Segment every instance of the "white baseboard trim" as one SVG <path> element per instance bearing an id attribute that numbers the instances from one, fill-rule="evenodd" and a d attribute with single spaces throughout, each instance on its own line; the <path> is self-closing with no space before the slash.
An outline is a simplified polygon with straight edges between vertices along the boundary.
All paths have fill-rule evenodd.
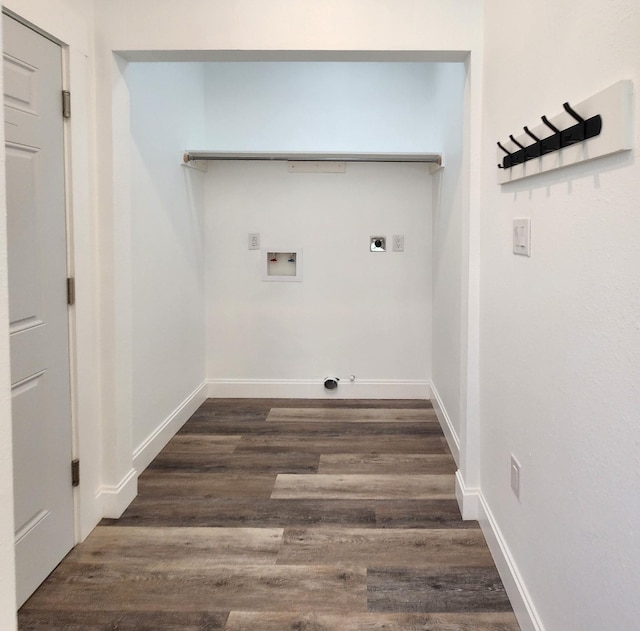
<path id="1" fill-rule="evenodd" d="M 478 520 L 478 502 L 480 494 L 480 489 L 474 488 L 470 488 L 466 486 L 460 470 L 456 471 L 455 490 L 456 497 L 462 516 L 463 520 Z"/>
<path id="2" fill-rule="evenodd" d="M 160 425 L 156 430 L 149 435 L 133 453 L 133 465 L 138 474 L 142 473 L 190 417 L 207 398 L 208 387 L 206 381 L 193 391 Z"/>
<path id="3" fill-rule="evenodd" d="M 430 384 L 431 400 L 434 410 L 439 421 L 448 444 L 456 463 L 459 467 L 460 447 L 460 441 L 442 400 L 435 385 L 432 381 Z"/>
<path id="4" fill-rule="evenodd" d="M 116 519 L 120 517 L 124 511 L 135 498 L 137 494 L 137 482 L 138 474 L 133 467 L 122 479 L 117 485 L 111 486 L 101 486 L 96 495 L 96 500 L 101 508 L 102 517 Z"/>
<path id="5" fill-rule="evenodd" d="M 545 631 L 528 592 L 498 525 L 480 489 L 475 489 L 466 488 L 459 470 L 456 474 L 456 495 L 464 519 L 477 519 L 480 525 L 514 611 L 522 631 Z"/>
<path id="6" fill-rule="evenodd" d="M 213 398 L 282 398 L 343 399 L 429 399 L 431 395 L 430 381 L 407 381 L 357 380 L 353 382 L 341 380 L 337 389 L 330 391 L 324 388 L 322 379 L 316 380 L 262 380 L 210 379 L 208 383 L 208 397 Z"/>
<path id="7" fill-rule="evenodd" d="M 536 610 L 531 597 L 522 578 L 508 547 L 492 513 L 482 493 L 480 493 L 478 504 L 478 519 L 484 535 L 512 605 L 522 631 L 544 631 L 544 627 Z"/>

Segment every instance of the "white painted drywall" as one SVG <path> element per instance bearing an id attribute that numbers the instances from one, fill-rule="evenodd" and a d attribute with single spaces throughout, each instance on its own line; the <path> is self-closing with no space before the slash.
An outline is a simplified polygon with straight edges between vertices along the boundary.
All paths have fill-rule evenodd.
<path id="1" fill-rule="evenodd" d="M 329 375 L 386 382 L 430 379 L 431 332 L 431 178 L 426 165 L 348 164 L 346 174 L 290 174 L 283 162 L 224 162 L 211 165 L 207 181 L 207 318 L 208 378 L 214 380 L 285 382 L 284 396 L 295 396 L 297 380 L 316 380 L 318 397 L 323 395 L 322 378 Z M 259 233 L 262 246 L 303 250 L 303 282 L 263 282 L 260 252 L 247 250 L 247 233 Z M 405 234 L 405 252 L 370 253 L 369 236 L 384 235 L 391 241 L 392 234 Z M 347 395 L 350 383 L 341 384 L 338 395 Z"/>
<path id="2" fill-rule="evenodd" d="M 206 64 L 208 147 L 222 150 L 375 151 L 439 152 L 446 146 L 446 169 L 437 175 L 436 202 L 439 210 L 435 225 L 438 235 L 437 254 L 434 260 L 440 271 L 440 281 L 434 293 L 438 297 L 437 356 L 444 400 L 452 412 L 458 430 L 459 418 L 461 276 L 461 217 L 464 207 L 462 188 L 462 115 L 465 69 L 463 64 L 399 63 L 334 63 L 273 62 L 269 63 L 230 63 Z M 275 379 L 272 369 L 264 365 L 252 378 Z M 299 378 L 310 378 L 309 370 L 298 362 L 296 369 Z M 215 378 L 224 378 L 224 369 L 219 365 Z M 226 377 L 249 378 L 237 372 Z M 395 378 L 392 371 L 385 374 L 387 379 Z M 431 266 L 423 268 L 427 279 Z M 324 306 L 324 295 L 317 295 Z M 339 181 L 328 177 L 327 183 Z M 211 351 L 216 341 L 208 343 Z"/>
<path id="3" fill-rule="evenodd" d="M 462 304 L 464 287 L 463 282 L 463 218 L 466 211 L 466 201 L 464 197 L 465 178 L 463 159 L 463 112 L 465 77 L 466 72 L 464 64 L 439 64 L 434 70 L 434 91 L 436 95 L 433 119 L 437 121 L 435 145 L 440 147 L 445 158 L 445 168 L 434 174 L 433 234 L 434 238 L 433 263 L 433 348 L 432 355 L 434 388 L 448 417 L 456 441 L 460 440 L 461 352 Z"/>
<path id="4" fill-rule="evenodd" d="M 214 150 L 258 151 L 437 152 L 439 148 L 435 145 L 437 125 L 431 116 L 436 96 L 433 76 L 437 66 L 428 63 L 299 62 L 231 62 L 206 64 L 207 108 L 207 131 L 205 147 Z"/>
<path id="5" fill-rule="evenodd" d="M 133 327 L 133 442 L 135 452 L 205 380 L 204 289 L 204 173 L 179 166 L 180 151 L 201 141 L 205 127 L 204 73 L 202 64 L 156 63 L 130 63 L 125 72 L 130 99 L 131 151 L 130 158 L 131 222 L 133 262 L 132 299 Z"/>
<path id="6" fill-rule="evenodd" d="M 98 25 L 107 38 L 104 44 L 116 51 L 155 51 L 157 57 L 168 58 L 162 51 L 174 52 L 182 58 L 198 58 L 198 52 L 250 52 L 254 51 L 287 52 L 313 51 L 342 52 L 355 51 L 363 58 L 380 58 L 390 53 L 413 51 L 430 51 L 436 53 L 473 50 L 480 44 L 482 5 L 475 0 L 451 0 L 445 3 L 440 0 L 346 0 L 274 0 L 266 3 L 262 0 L 195 0 L 187 8 L 171 0 L 95 0 Z"/>
<path id="7" fill-rule="evenodd" d="M 640 520 L 640 300 L 638 235 L 640 231 L 640 167 L 636 155 L 640 140 L 640 107 L 635 95 L 635 148 L 631 153 L 604 158 L 505 186 L 496 185 L 495 143 L 546 115 L 560 113 L 564 101 L 577 102 L 624 78 L 640 86 L 640 11 L 636 0 L 576 3 L 549 0 L 522 5 L 500 0 L 485 4 L 485 65 L 481 288 L 481 405 L 482 491 L 543 626 L 547 630 L 588 631 L 637 628 L 640 611 L 637 595 L 640 542 L 637 531 Z M 519 217 L 531 218 L 532 256 L 527 258 L 512 255 L 512 219 Z M 518 502 L 510 490 L 509 457 L 512 452 L 521 462 L 521 498 Z"/>

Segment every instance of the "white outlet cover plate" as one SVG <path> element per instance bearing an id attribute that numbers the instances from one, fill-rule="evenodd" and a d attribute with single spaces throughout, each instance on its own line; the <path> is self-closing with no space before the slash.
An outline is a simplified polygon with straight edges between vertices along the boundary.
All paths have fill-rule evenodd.
<path id="1" fill-rule="evenodd" d="M 404 235 L 395 234 L 397 235 L 393 235 L 392 246 L 394 252 L 404 252 Z"/>
<path id="2" fill-rule="evenodd" d="M 260 250 L 260 233 L 248 233 L 248 250 Z"/>

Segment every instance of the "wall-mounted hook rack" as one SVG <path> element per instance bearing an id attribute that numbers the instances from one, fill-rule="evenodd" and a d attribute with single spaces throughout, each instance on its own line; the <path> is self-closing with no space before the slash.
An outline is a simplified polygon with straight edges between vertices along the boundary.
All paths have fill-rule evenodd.
<path id="1" fill-rule="evenodd" d="M 498 142 L 498 182 L 502 184 L 533 175 L 632 148 L 632 81 L 625 80 L 617 83 L 574 106 L 567 102 L 563 103 L 563 112 L 551 118 L 542 116 L 538 125 L 532 129 L 525 125 L 520 135 L 509 134 L 507 142 Z"/>

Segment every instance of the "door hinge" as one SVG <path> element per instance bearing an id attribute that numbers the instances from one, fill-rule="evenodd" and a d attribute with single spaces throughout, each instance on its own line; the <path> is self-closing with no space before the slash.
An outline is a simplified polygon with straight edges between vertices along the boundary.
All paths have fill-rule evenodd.
<path id="1" fill-rule="evenodd" d="M 79 459 L 73 459 L 71 464 L 71 468 L 72 486 L 75 487 L 79 486 L 80 482 L 80 474 Z"/>
<path id="2" fill-rule="evenodd" d="M 76 304 L 75 303 L 75 278 L 67 278 L 67 302 L 69 306 Z"/>
<path id="3" fill-rule="evenodd" d="M 71 93 L 67 90 L 62 90 L 62 113 L 64 118 L 67 119 L 71 117 Z"/>

